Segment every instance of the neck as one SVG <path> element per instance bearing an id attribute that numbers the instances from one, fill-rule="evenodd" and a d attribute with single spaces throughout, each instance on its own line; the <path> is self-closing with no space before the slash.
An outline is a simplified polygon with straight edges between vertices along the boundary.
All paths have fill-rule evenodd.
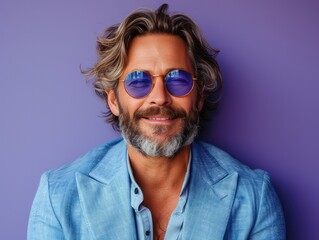
<path id="1" fill-rule="evenodd" d="M 132 146 L 128 145 L 128 152 L 130 161 L 134 175 L 135 179 L 141 188 L 142 188 L 143 192 L 148 189 L 174 189 L 180 191 L 187 169 L 190 151 L 190 146 L 184 146 L 181 150 L 177 155 L 172 158 L 160 157 L 149 157 L 144 155 Z"/>

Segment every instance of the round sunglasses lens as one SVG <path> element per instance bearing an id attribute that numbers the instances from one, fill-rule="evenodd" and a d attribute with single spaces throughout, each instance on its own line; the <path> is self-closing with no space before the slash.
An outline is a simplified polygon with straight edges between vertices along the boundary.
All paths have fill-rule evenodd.
<path id="1" fill-rule="evenodd" d="M 193 79 L 190 73 L 187 72 L 183 70 L 174 70 L 170 72 L 169 72 L 166 77 L 166 86 L 168 90 L 173 96 L 177 96 L 178 97 L 183 96 L 187 94 L 192 90 L 193 84 Z"/>
<path id="2" fill-rule="evenodd" d="M 125 80 L 125 88 L 128 94 L 133 97 L 136 98 L 141 98 L 147 96 L 150 91 L 152 88 L 152 81 L 151 76 L 147 73 L 140 71 L 136 71 L 127 75 L 126 79 Z"/>

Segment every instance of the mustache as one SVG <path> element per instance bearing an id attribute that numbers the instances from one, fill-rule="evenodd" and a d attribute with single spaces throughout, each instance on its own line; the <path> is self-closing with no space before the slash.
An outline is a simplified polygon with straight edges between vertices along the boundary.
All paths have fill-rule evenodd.
<path id="1" fill-rule="evenodd" d="M 143 110 L 141 109 L 136 111 L 134 115 L 134 119 L 138 119 L 148 117 L 154 115 L 163 115 L 168 117 L 172 119 L 177 118 L 186 118 L 186 112 L 182 109 L 174 108 L 170 106 L 166 106 L 168 107 L 151 107 L 147 109 Z"/>

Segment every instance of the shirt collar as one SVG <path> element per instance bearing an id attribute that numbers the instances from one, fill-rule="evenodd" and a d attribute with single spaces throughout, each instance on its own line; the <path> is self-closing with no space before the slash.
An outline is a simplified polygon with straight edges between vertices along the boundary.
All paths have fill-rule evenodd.
<path id="1" fill-rule="evenodd" d="M 131 183 L 131 206 L 136 210 L 134 211 L 138 211 L 141 209 L 141 205 L 144 199 L 144 197 L 141 189 L 135 180 L 131 166 L 129 159 L 128 152 L 126 155 L 126 160 L 128 168 L 129 175 Z M 181 191 L 180 196 L 179 202 L 175 210 L 175 211 L 180 212 L 182 212 L 184 208 L 187 199 L 188 193 L 188 184 L 190 176 L 190 170 L 192 155 L 190 151 L 187 169 L 182 187 Z"/>

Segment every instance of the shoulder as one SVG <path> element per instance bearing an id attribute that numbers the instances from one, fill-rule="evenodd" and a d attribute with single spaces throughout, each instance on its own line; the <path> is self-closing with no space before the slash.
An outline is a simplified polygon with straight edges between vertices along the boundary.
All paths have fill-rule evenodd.
<path id="1" fill-rule="evenodd" d="M 71 227 L 75 224 L 79 226 L 84 222 L 80 202 L 76 176 L 78 172 L 91 178 L 91 173 L 101 165 L 109 166 L 110 161 L 119 162 L 119 152 L 125 153 L 125 143 L 121 138 L 116 140 L 103 144 L 93 149 L 83 156 L 71 163 L 63 166 L 57 169 L 47 171 L 42 175 L 36 195 L 34 199 L 30 215 L 28 235 L 30 239 L 34 236 L 54 236 L 53 239 L 62 239 L 64 233 L 74 236 L 84 236 L 83 238 L 87 239 L 88 234 L 86 230 L 82 231 L 79 227 Z M 103 172 L 104 175 L 110 174 L 109 168 L 105 168 Z M 41 229 L 41 231 L 34 231 L 35 228 Z"/>
<path id="2" fill-rule="evenodd" d="M 215 146 L 202 142 L 194 142 L 193 151 L 195 156 L 193 159 L 195 163 L 191 165 L 196 168 L 197 175 L 198 175 L 212 186 L 219 182 L 227 182 L 227 179 L 233 179 L 233 182 L 236 187 L 236 200 L 234 204 L 238 203 L 239 204 L 244 201 L 246 202 L 246 206 L 263 206 L 266 201 L 269 207 L 271 204 L 275 205 L 274 208 L 280 208 L 280 204 L 270 179 L 269 175 L 266 171 L 259 169 L 252 169 L 239 161 L 226 152 Z M 250 209 L 251 212 L 254 212 L 254 209 Z"/>
<path id="3" fill-rule="evenodd" d="M 209 171 L 209 175 L 217 169 L 221 172 L 221 171 L 227 173 L 227 175 L 236 174 L 238 175 L 239 185 L 249 185 L 257 187 L 257 188 L 266 182 L 270 182 L 268 173 L 266 171 L 259 169 L 252 169 L 248 166 L 242 163 L 228 153 L 217 147 L 213 145 L 200 141 L 196 141 L 193 145 L 193 150 L 198 159 L 196 159 L 197 162 L 201 162 L 201 165 L 204 165 L 206 169 L 203 169 L 203 171 Z"/>
<path id="4" fill-rule="evenodd" d="M 69 164 L 67 164 L 59 168 L 50 170 L 44 173 L 49 185 L 62 185 L 66 186 L 75 181 L 75 173 L 78 172 L 88 175 L 102 160 L 103 158 L 115 148 L 124 148 L 124 142 L 122 138 L 119 138 L 112 141 L 103 144 L 94 148 L 81 157 Z M 59 186 L 54 186 L 57 187 Z"/>
<path id="5" fill-rule="evenodd" d="M 285 239 L 285 229 L 284 218 L 280 202 L 274 188 L 271 183 L 269 175 L 266 171 L 259 169 L 253 169 L 243 164 L 226 152 L 212 145 L 202 142 L 194 142 L 193 146 L 193 150 L 195 157 L 193 158 L 194 162 L 193 166 L 197 169 L 197 174 L 209 184 L 216 193 L 218 188 L 221 192 L 230 191 L 232 186 L 234 191 L 231 214 L 232 220 L 228 227 L 228 233 L 231 238 L 252 239 Z M 241 228 L 241 232 L 234 231 Z"/>
<path id="6" fill-rule="evenodd" d="M 195 145 L 194 149 L 201 152 L 201 157 L 206 161 L 215 161 L 223 168 L 228 172 L 231 173 L 235 171 L 243 175 L 255 175 L 255 174 L 259 175 L 264 173 L 264 171 L 260 169 L 256 169 L 254 170 L 242 163 L 231 155 L 223 150 L 213 145 L 201 141 L 197 141 L 193 144 Z"/>

